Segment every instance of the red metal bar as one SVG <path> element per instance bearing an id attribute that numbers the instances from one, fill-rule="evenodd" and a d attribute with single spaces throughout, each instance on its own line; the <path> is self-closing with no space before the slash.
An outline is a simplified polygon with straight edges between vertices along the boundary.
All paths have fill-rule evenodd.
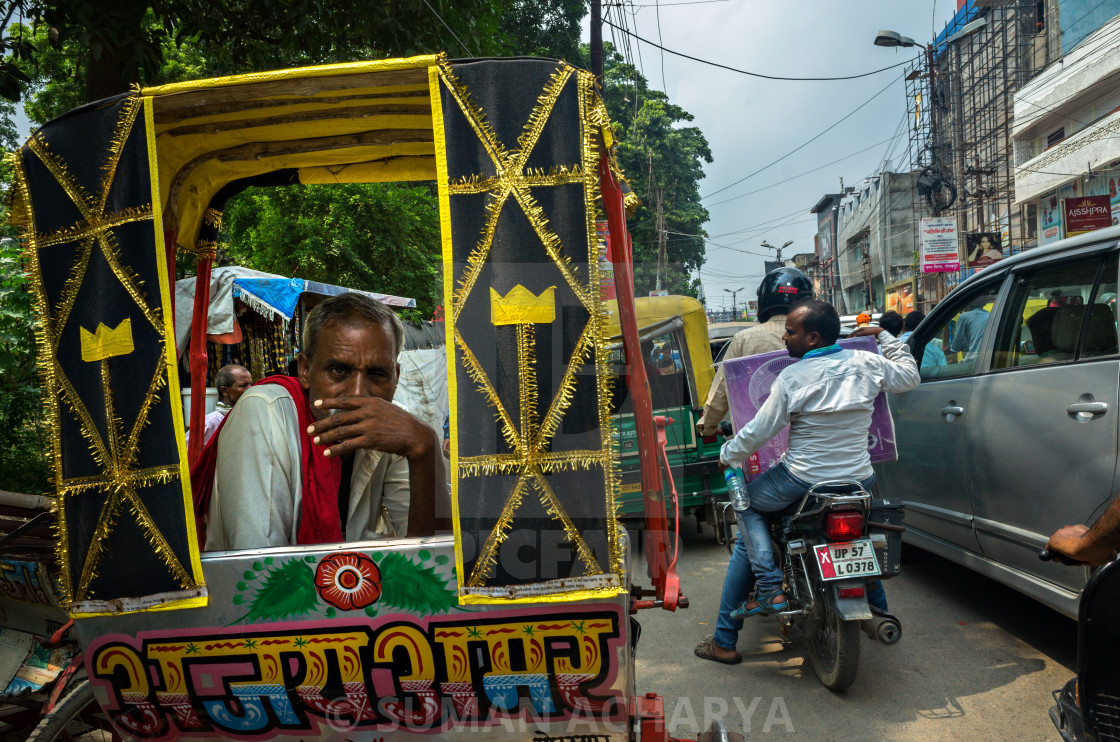
<path id="1" fill-rule="evenodd" d="M 191 375 L 191 404 L 190 429 L 197 432 L 189 437 L 188 456 L 189 465 L 194 465 L 201 453 L 204 441 L 205 418 L 206 412 L 205 398 L 207 365 L 206 338 L 212 259 L 198 259 L 196 285 L 189 348 L 189 363 Z"/>
<path id="2" fill-rule="evenodd" d="M 648 572 L 661 607 L 673 612 L 680 601 L 679 581 L 673 564 L 669 558 L 669 534 L 650 390 L 640 348 L 634 296 L 632 245 L 627 228 L 621 185 L 614 179 L 605 152 L 599 162 L 600 189 L 611 236 L 619 322 L 628 364 L 628 384 L 634 412 L 645 512 L 645 547 Z"/>

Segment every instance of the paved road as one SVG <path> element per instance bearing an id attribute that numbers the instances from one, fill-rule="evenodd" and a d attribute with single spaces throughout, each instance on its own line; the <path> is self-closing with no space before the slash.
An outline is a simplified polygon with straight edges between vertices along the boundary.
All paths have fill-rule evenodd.
<path id="1" fill-rule="evenodd" d="M 692 736 L 720 713 L 729 727 L 751 739 L 786 738 L 855 742 L 859 740 L 1060 740 L 1048 717 L 1052 691 L 1072 676 L 1076 657 L 1076 623 L 1036 602 L 936 556 L 909 547 L 904 551 L 902 575 L 886 583 L 891 610 L 903 621 L 904 638 L 891 648 L 864 638 L 859 676 L 850 690 L 838 695 L 820 685 L 803 653 L 803 640 L 783 647 L 774 618 L 749 619 L 737 646 L 745 661 L 732 667 L 696 659 L 691 650 L 713 627 L 728 556 L 712 539 L 708 530 L 700 536 L 689 530 L 679 564 L 681 582 L 692 607 L 673 614 L 649 609 L 637 615 L 644 629 L 637 657 L 638 691 L 658 691 L 666 700 L 666 715 L 673 735 Z"/>

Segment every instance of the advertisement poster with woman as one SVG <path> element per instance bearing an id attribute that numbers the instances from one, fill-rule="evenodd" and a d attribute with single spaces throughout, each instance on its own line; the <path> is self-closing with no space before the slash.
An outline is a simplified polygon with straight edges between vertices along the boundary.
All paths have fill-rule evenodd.
<path id="1" fill-rule="evenodd" d="M 1004 258 L 1001 248 L 1001 235 L 997 232 L 979 232 L 967 234 L 967 267 L 973 269 L 983 268 Z"/>

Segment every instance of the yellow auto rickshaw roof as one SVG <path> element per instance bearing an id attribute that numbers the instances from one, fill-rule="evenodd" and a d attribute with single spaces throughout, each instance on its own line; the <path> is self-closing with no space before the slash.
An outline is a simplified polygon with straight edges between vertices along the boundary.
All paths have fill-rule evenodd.
<path id="1" fill-rule="evenodd" d="M 702 304 L 694 298 L 681 295 L 635 298 L 637 324 L 640 329 L 680 315 L 684 324 L 683 331 L 695 377 L 697 400 L 706 400 L 714 374 L 705 310 Z M 602 304 L 608 315 L 606 322 L 606 335 L 620 334 L 617 301 L 609 300 Z"/>
<path id="2" fill-rule="evenodd" d="M 203 214 L 215 194 L 230 181 L 291 168 L 297 169 L 300 183 L 332 183 L 434 180 L 436 171 L 428 71 L 443 59 L 441 54 L 407 58 L 327 65 L 206 79 L 145 88 L 139 94 L 152 100 L 160 191 L 166 227 L 179 227 L 179 244 L 194 247 Z"/>

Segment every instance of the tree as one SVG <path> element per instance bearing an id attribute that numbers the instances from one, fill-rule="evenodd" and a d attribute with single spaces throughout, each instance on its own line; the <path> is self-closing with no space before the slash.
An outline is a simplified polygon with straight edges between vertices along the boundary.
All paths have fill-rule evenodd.
<path id="1" fill-rule="evenodd" d="M 631 187 L 643 202 L 628 224 L 634 244 L 635 290 L 641 296 L 659 285 L 671 293 L 697 296 L 701 284 L 690 276 L 704 263 L 706 233 L 702 228 L 710 216 L 700 200 L 699 183 L 704 176 L 703 164 L 713 162 L 707 140 L 698 127 L 678 125 L 693 120 L 693 116 L 670 101 L 664 92 L 650 89 L 644 77 L 607 43 L 604 52 L 604 98 L 619 141 L 617 156 Z"/>
<path id="2" fill-rule="evenodd" d="M 31 296 L 24 273 L 23 260 L 8 211 L 8 199 L 0 201 L 0 489 L 39 494 L 47 490 L 50 467 L 45 455 L 49 448 L 46 428 L 43 421 L 34 351 L 35 343 Z M 14 105 L 0 102 L 0 147 L 10 150 L 16 147 L 17 133 L 13 120 Z M 12 180 L 12 165 L 5 159 L 0 165 L 0 182 L 7 184 Z"/>
<path id="3" fill-rule="evenodd" d="M 430 188 L 380 184 L 354 184 L 332 186 L 314 185 L 248 190 L 228 202 L 223 218 L 223 231 L 229 242 L 225 249 L 228 259 L 251 268 L 364 290 L 413 297 L 422 318 L 430 317 L 441 296 L 441 248 L 437 199 Z"/>
<path id="4" fill-rule="evenodd" d="M 84 100 L 90 101 L 127 91 L 132 84 L 152 84 L 164 72 L 171 47 L 192 47 L 205 57 L 209 74 L 227 74 L 307 64 L 428 53 L 443 49 L 453 57 L 520 54 L 544 54 L 572 59 L 578 57 L 579 23 L 585 11 L 580 0 L 391 0 L 357 3 L 348 0 L 276 0 L 266 3 L 244 0 L 6 0 L 0 11 L 0 99 L 18 100 L 23 89 L 52 66 L 52 55 L 34 40 L 41 37 L 66 59 L 65 68 L 82 84 Z"/>

